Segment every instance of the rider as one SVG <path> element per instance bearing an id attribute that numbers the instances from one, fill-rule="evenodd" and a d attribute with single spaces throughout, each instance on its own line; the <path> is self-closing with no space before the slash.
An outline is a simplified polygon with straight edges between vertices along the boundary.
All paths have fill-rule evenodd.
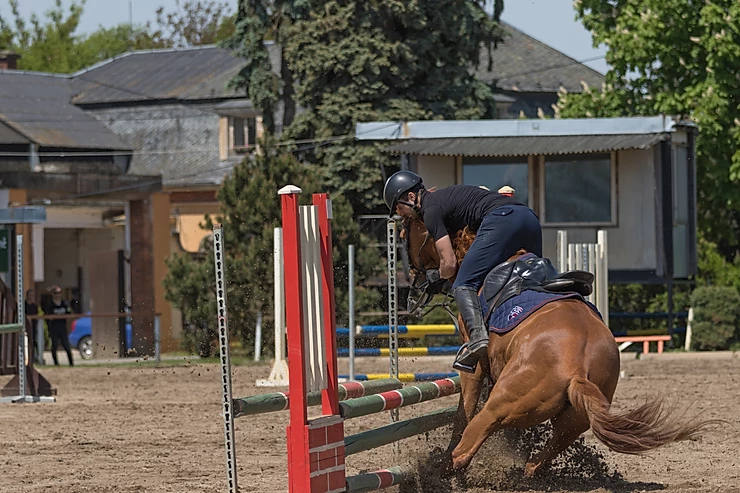
<path id="1" fill-rule="evenodd" d="M 538 256 L 542 256 L 542 232 L 539 219 L 531 209 L 506 195 L 472 185 L 454 185 L 431 192 L 424 187 L 421 176 L 409 171 L 398 171 L 387 180 L 384 190 L 384 199 L 391 212 L 391 217 L 395 213 L 407 218 L 419 217 L 434 238 L 440 258 L 440 268 L 426 271 L 426 277 L 432 284 L 441 283 L 457 274 L 451 291 L 470 336 L 468 343 L 461 345 L 452 368 L 472 373 L 475 369 L 479 358 L 487 355 L 488 331 L 484 324 L 478 292 L 486 276 L 493 268 L 507 260 L 521 248 Z M 459 268 L 451 240 L 465 226 L 478 233 Z"/>

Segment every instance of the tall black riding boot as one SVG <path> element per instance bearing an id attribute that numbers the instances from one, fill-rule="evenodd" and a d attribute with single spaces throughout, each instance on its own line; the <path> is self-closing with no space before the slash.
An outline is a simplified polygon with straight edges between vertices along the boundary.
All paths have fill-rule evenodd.
<path id="1" fill-rule="evenodd" d="M 465 286 L 459 286 L 454 290 L 453 294 L 460 313 L 465 324 L 468 329 L 470 338 L 468 342 L 462 345 L 453 364 L 453 368 L 462 371 L 470 373 L 474 373 L 479 359 L 487 357 L 487 350 L 489 338 L 488 331 L 484 324 L 482 310 L 476 290 Z"/>

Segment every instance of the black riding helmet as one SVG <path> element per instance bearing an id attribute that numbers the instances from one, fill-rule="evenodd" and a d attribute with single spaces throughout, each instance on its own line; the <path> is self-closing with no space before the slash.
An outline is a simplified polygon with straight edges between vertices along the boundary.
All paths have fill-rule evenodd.
<path id="1" fill-rule="evenodd" d="M 410 191 L 415 191 L 423 187 L 422 179 L 420 176 L 410 171 L 402 170 L 392 175 L 387 181 L 384 188 L 384 199 L 386 204 L 390 210 L 389 216 L 393 216 L 395 213 L 396 206 L 401 196 Z"/>

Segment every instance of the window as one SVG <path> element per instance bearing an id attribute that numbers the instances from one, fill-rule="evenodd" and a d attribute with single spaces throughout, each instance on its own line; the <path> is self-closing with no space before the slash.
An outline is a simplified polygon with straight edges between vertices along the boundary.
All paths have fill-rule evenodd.
<path id="1" fill-rule="evenodd" d="M 544 224 L 601 224 L 608 225 L 615 224 L 616 208 L 615 192 L 616 182 L 611 155 L 593 155 L 591 156 L 565 157 L 554 157 L 546 158 L 541 173 L 541 181 L 544 191 L 542 199 L 544 214 Z"/>
<path id="2" fill-rule="evenodd" d="M 245 153 L 249 147 L 254 146 L 255 142 L 255 118 L 250 118 L 246 119 L 233 117 L 229 119 L 230 138 L 229 153 L 231 155 Z"/>
<path id="3" fill-rule="evenodd" d="M 495 192 L 500 188 L 507 185 L 515 189 L 514 199 L 528 206 L 529 198 L 529 166 L 526 160 L 518 162 L 498 162 L 493 158 L 463 157 L 462 184 L 483 186 Z"/>
<path id="4" fill-rule="evenodd" d="M 222 116 L 220 128 L 220 158 L 224 160 L 231 156 L 245 154 L 248 150 L 256 145 L 257 123 L 257 118 L 246 118 Z"/>

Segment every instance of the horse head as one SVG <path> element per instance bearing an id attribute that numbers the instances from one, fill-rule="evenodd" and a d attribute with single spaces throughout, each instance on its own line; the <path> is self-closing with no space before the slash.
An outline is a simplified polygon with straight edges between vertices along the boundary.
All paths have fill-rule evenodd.
<path id="1" fill-rule="evenodd" d="M 404 218 L 403 227 L 400 234 L 400 238 L 405 247 L 410 265 L 411 290 L 409 294 L 408 305 L 408 312 L 414 315 L 420 315 L 422 310 L 428 305 L 434 295 L 426 292 L 428 281 L 426 277 L 426 270 L 439 268 L 440 258 L 436 245 L 435 240 L 422 221 L 418 218 Z M 467 251 L 475 238 L 475 233 L 466 228 L 458 232 L 452 240 L 453 248 L 457 257 L 458 265 L 462 262 Z M 454 275 L 441 292 L 446 295 L 454 280 Z"/>

